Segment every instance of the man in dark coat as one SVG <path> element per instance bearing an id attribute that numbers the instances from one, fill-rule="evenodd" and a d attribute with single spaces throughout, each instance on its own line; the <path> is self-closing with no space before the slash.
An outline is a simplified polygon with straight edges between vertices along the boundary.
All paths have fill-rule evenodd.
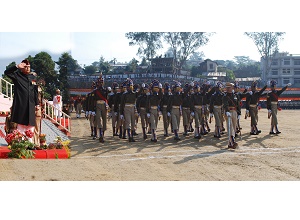
<path id="1" fill-rule="evenodd" d="M 14 88 L 14 96 L 12 108 L 12 114 L 11 121 L 18 124 L 17 130 L 18 128 L 21 132 L 25 132 L 26 130 L 30 130 L 34 133 L 35 121 L 35 111 L 40 108 L 37 96 L 35 92 L 36 78 L 36 74 L 31 72 L 29 60 L 23 60 L 21 63 L 15 66 L 9 68 L 3 73 L 13 80 Z"/>

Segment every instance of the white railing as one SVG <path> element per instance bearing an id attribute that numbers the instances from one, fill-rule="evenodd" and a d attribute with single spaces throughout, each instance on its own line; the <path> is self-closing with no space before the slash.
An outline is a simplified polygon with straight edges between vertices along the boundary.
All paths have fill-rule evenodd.
<path id="1" fill-rule="evenodd" d="M 48 118 L 54 122 L 58 124 L 66 130 L 67 132 L 71 133 L 71 120 L 70 116 L 63 112 L 48 101 L 46 100 L 44 100 L 44 114 L 46 118 Z M 54 114 L 55 109 L 56 111 L 57 109 L 60 115 L 61 113 L 62 117 L 61 116 L 59 121 Z M 67 119 L 67 123 L 66 121 Z"/>
<path id="2" fill-rule="evenodd" d="M 4 79 L 2 78 L 0 78 L 0 94 L 3 94 L 4 96 L 4 97 L 12 99 L 13 97 L 13 84 L 12 84 Z M 1 91 L 3 90 L 3 85 L 5 89 L 5 91 Z"/>

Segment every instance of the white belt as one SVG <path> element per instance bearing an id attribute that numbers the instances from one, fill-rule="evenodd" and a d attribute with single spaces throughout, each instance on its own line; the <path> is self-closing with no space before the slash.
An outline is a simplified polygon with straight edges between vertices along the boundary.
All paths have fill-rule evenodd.
<path id="1" fill-rule="evenodd" d="M 256 108 L 258 106 L 255 104 L 251 104 L 248 106 Z"/>
<path id="2" fill-rule="evenodd" d="M 163 108 L 167 108 L 167 105 L 163 105 Z"/>
<path id="3" fill-rule="evenodd" d="M 146 110 L 146 108 L 144 107 L 139 108 L 142 110 Z"/>
<path id="4" fill-rule="evenodd" d="M 278 102 L 271 102 L 271 104 L 278 104 Z"/>
<path id="5" fill-rule="evenodd" d="M 193 106 L 198 109 L 202 109 L 202 106 L 197 105 Z"/>
<path id="6" fill-rule="evenodd" d="M 185 110 L 190 110 L 190 108 L 186 107 L 181 108 Z"/>
<path id="7" fill-rule="evenodd" d="M 214 108 L 222 108 L 222 106 L 214 106 Z"/>
<path id="8" fill-rule="evenodd" d="M 159 108 L 156 106 L 151 106 L 150 109 L 158 110 L 157 109 Z"/>
<path id="9" fill-rule="evenodd" d="M 125 104 L 126 107 L 134 107 L 136 105 L 132 104 Z"/>
<path id="10" fill-rule="evenodd" d="M 106 102 L 103 100 L 97 100 L 96 103 L 99 104 L 104 104 Z"/>
<path id="11" fill-rule="evenodd" d="M 172 106 L 172 108 L 177 109 L 181 108 L 179 107 L 181 106 Z"/>

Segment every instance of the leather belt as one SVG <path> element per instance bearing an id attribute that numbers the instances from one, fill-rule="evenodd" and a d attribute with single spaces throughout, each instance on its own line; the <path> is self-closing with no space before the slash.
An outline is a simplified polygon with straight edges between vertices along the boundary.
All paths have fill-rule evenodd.
<path id="1" fill-rule="evenodd" d="M 229 107 L 229 110 L 236 110 L 236 108 L 234 107 Z"/>
<path id="2" fill-rule="evenodd" d="M 255 104 L 251 104 L 248 106 L 256 108 L 258 106 Z"/>

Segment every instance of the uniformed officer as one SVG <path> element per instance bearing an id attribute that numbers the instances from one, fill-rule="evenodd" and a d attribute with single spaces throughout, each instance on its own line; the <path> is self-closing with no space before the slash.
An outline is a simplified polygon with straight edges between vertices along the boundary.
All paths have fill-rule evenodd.
<path id="1" fill-rule="evenodd" d="M 210 102 L 210 118 L 214 117 L 215 119 L 215 126 L 214 137 L 219 138 L 221 137 L 222 119 L 223 120 L 222 112 L 223 98 L 224 94 L 221 90 L 222 84 L 221 82 L 218 82 L 215 87 L 215 91 L 211 97 Z"/>
<path id="2" fill-rule="evenodd" d="M 163 96 L 161 100 L 160 106 L 162 113 L 163 118 L 164 136 L 166 137 L 170 136 L 168 134 L 168 129 L 171 121 L 170 116 L 167 115 L 167 107 L 169 100 L 170 96 L 172 95 L 171 90 L 170 84 L 167 81 L 164 85 L 163 90 L 164 88 Z"/>
<path id="3" fill-rule="evenodd" d="M 149 85 L 144 83 L 142 85 L 142 92 L 138 97 L 136 101 L 136 105 L 137 111 L 140 117 L 141 121 L 142 130 L 143 134 L 143 138 L 144 140 L 147 139 L 147 135 L 146 132 L 149 122 L 149 120 L 147 116 L 146 106 L 147 104 L 147 98 L 150 94 L 149 89 Z"/>
<path id="4" fill-rule="evenodd" d="M 97 88 L 97 84 L 94 80 L 91 87 L 92 89 L 91 93 L 88 94 L 86 102 L 87 102 L 88 119 L 89 119 L 91 130 L 91 135 L 93 138 L 94 141 L 97 137 L 97 129 L 96 116 L 96 112 L 94 108 L 94 105 L 95 91 Z"/>
<path id="5" fill-rule="evenodd" d="M 260 91 L 256 91 L 257 89 L 257 83 L 258 82 L 254 81 L 251 86 L 251 91 L 249 94 L 246 99 L 246 109 L 249 111 L 251 119 L 251 130 L 250 134 L 253 135 L 257 135 L 262 132 L 260 131 L 262 130 L 258 130 L 257 126 L 258 120 L 258 104 L 260 97 L 264 96 L 263 92 L 264 92 L 267 87 L 267 85 L 264 86 Z"/>
<path id="6" fill-rule="evenodd" d="M 117 128 L 119 131 L 119 138 L 126 139 L 125 121 L 123 116 L 121 119 L 121 107 L 120 109 L 121 103 L 121 98 L 124 92 L 125 93 L 127 90 L 127 81 L 123 81 L 120 85 L 120 92 L 117 92 L 114 105 L 114 111 L 116 116 L 118 116 L 117 119 L 118 120 L 117 124 Z"/>
<path id="7" fill-rule="evenodd" d="M 226 116 L 225 118 L 227 123 L 228 139 L 228 148 L 230 149 L 234 149 L 238 147 L 238 145 L 235 141 L 235 137 L 237 120 L 237 112 L 240 111 L 240 108 L 238 96 L 234 93 L 233 88 L 233 83 L 226 83 L 226 93 L 223 97 L 223 106 Z"/>
<path id="8" fill-rule="evenodd" d="M 133 89 L 133 82 L 132 80 L 128 78 L 126 82 L 127 84 L 127 91 L 123 93 L 122 97 L 121 95 L 120 115 L 121 113 L 120 118 L 123 119 L 124 117 L 125 121 L 125 129 L 127 130 L 128 140 L 130 142 L 135 142 L 134 138 L 133 138 L 135 122 L 135 116 L 136 108 L 135 106 L 138 93 L 134 92 Z"/>
<path id="9" fill-rule="evenodd" d="M 167 108 L 167 114 L 170 118 L 171 116 L 172 124 L 172 128 L 174 132 L 174 136 L 175 134 L 174 140 L 181 140 L 178 135 L 179 128 L 180 124 L 181 110 L 181 106 L 183 102 L 183 97 L 181 85 L 180 83 L 176 81 L 176 83 L 174 86 L 174 92 L 172 96 L 170 96 Z"/>
<path id="10" fill-rule="evenodd" d="M 118 114 L 114 114 L 116 113 L 114 110 L 114 105 L 117 95 L 120 91 L 119 84 L 117 82 L 113 82 L 112 87 L 112 94 L 109 96 L 108 103 L 110 110 L 109 116 L 112 118 L 112 122 L 113 136 L 118 136 L 117 125 L 118 119 Z"/>
<path id="11" fill-rule="evenodd" d="M 190 126 L 191 110 L 191 93 L 190 91 L 192 87 L 195 84 L 191 83 L 192 84 L 186 83 L 183 89 L 183 94 L 184 94 L 183 98 L 182 107 L 182 111 L 183 123 L 184 131 L 183 135 L 186 136 L 188 136 L 188 127 Z"/>
<path id="12" fill-rule="evenodd" d="M 102 73 L 98 79 L 98 87 L 94 92 L 94 109 L 96 112 L 96 121 L 97 127 L 99 130 L 99 142 L 104 143 L 104 132 L 106 131 L 107 127 L 107 118 L 108 102 L 107 98 L 109 91 L 107 88 L 104 88 L 104 80 L 102 77 Z"/>
<path id="13" fill-rule="evenodd" d="M 201 87 L 199 83 L 197 82 L 195 83 L 194 84 L 194 93 L 191 98 L 191 114 L 195 121 L 195 125 L 194 138 L 199 139 L 201 138 L 201 131 L 200 127 L 202 126 L 202 119 L 204 116 L 204 108 L 205 98 L 206 98 L 201 91 Z"/>
<path id="14" fill-rule="evenodd" d="M 271 90 L 272 91 L 267 94 L 267 105 L 268 113 L 270 114 L 271 118 L 271 124 L 270 135 L 274 134 L 278 134 L 282 133 L 278 130 L 277 109 L 278 111 L 278 99 L 281 94 L 286 90 L 288 86 L 291 86 L 291 83 L 289 83 L 284 87 L 280 90 L 276 90 L 276 86 L 277 82 L 275 80 L 271 80 L 270 82 Z M 272 131 L 274 130 L 274 127 L 276 132 Z"/>
<path id="15" fill-rule="evenodd" d="M 247 94 L 247 89 L 244 89 L 243 93 L 240 92 L 240 87 L 238 81 L 235 81 L 234 84 L 234 90 L 235 94 L 237 94 L 240 101 L 240 106 L 242 106 L 242 102 L 241 101 L 242 99 L 247 97 L 249 94 L 248 92 Z M 238 112 L 237 125 L 237 127 L 236 132 L 239 133 L 242 128 L 240 126 L 240 122 L 241 112 Z"/>
<path id="16" fill-rule="evenodd" d="M 156 131 L 158 122 L 159 110 L 160 112 L 159 105 L 160 103 L 163 95 L 162 90 L 162 84 L 157 80 L 153 80 L 151 86 L 152 93 L 148 96 L 147 97 L 147 101 L 146 108 L 147 116 L 150 121 L 151 131 L 151 141 L 153 142 L 157 142 L 157 138 Z"/>

